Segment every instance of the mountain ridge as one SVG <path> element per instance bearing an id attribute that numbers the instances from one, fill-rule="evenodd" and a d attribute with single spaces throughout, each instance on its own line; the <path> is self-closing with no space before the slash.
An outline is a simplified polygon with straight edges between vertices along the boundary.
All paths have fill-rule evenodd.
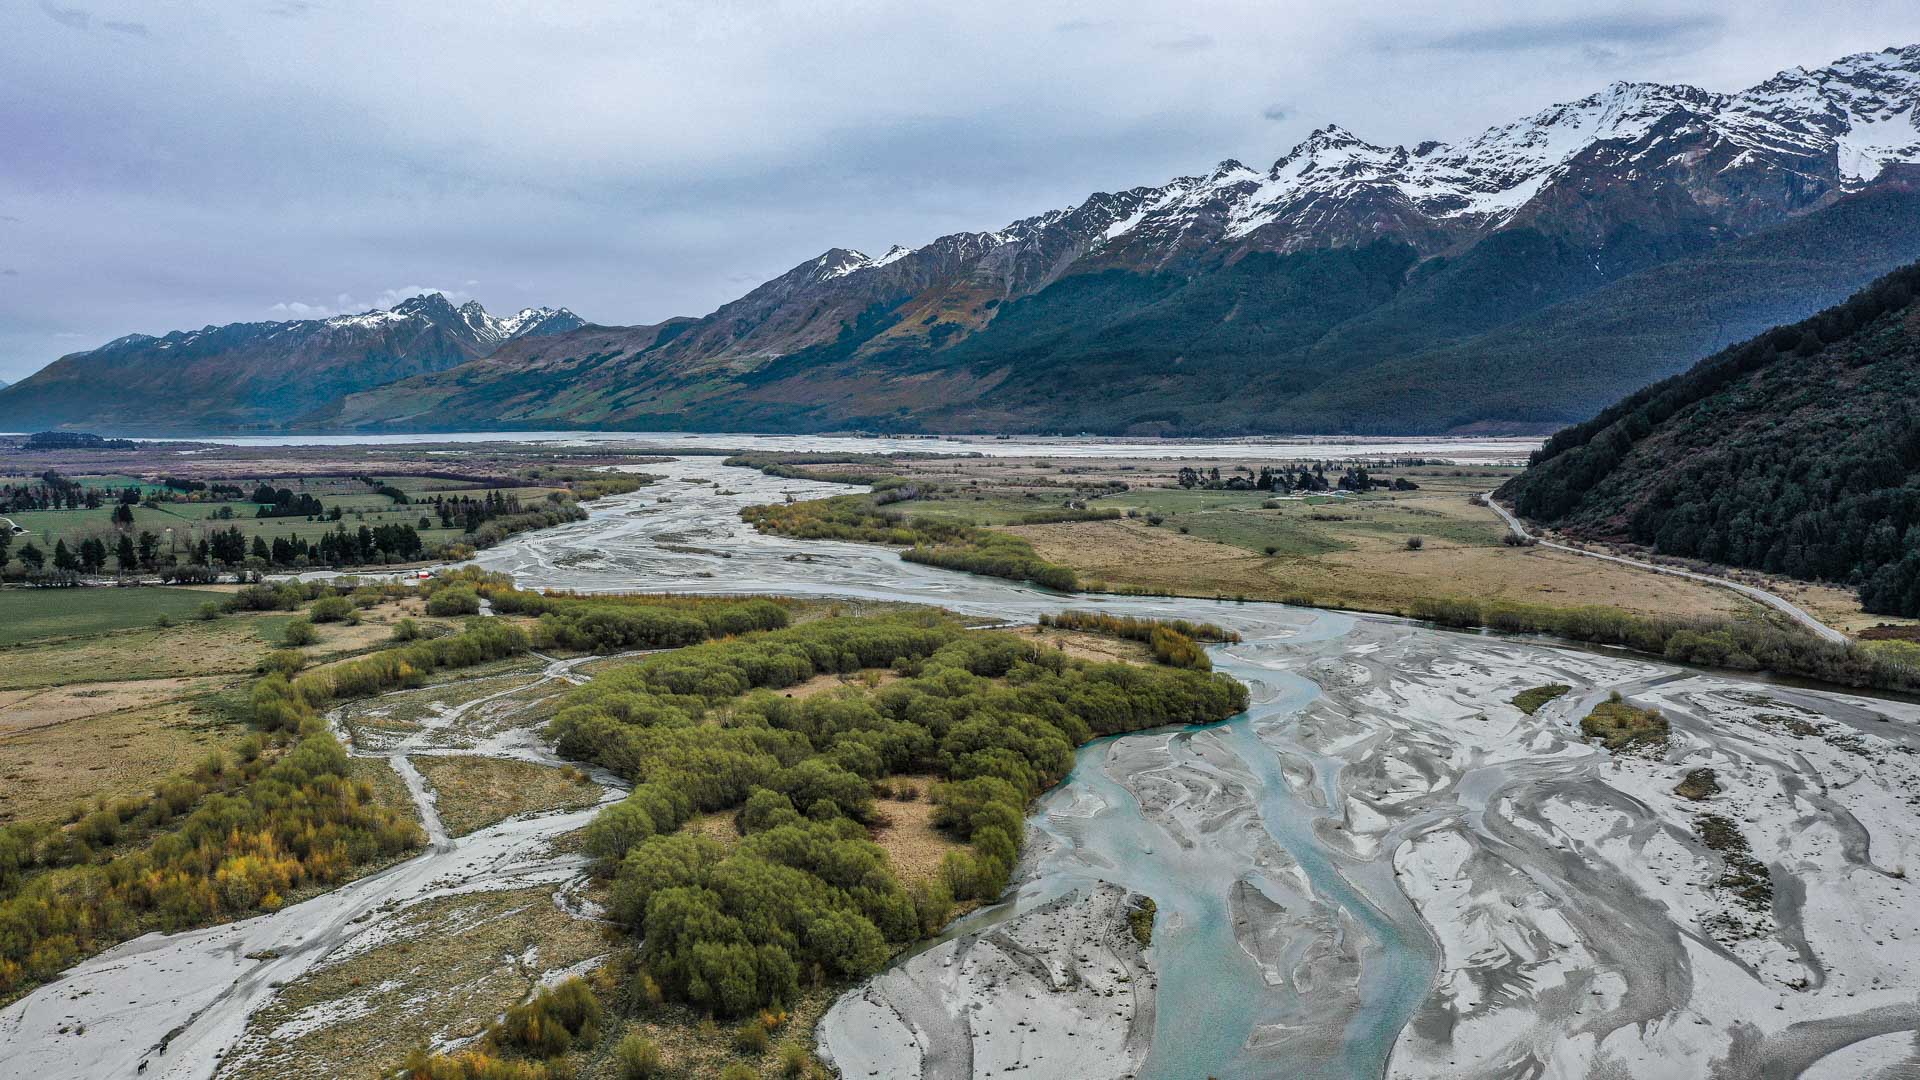
<path id="1" fill-rule="evenodd" d="M 1202 173 L 1091 197 L 984 232 L 958 232 L 875 256 L 833 247 L 702 316 L 637 327 L 576 327 L 517 334 L 459 363 L 431 363 L 275 412 L 276 422 L 300 429 L 547 427 L 1090 431 L 1118 434 L 1382 431 L 1408 415 L 1401 403 L 1374 404 L 1372 384 L 1419 385 L 1419 362 L 1473 382 L 1458 356 L 1490 335 L 1526 333 L 1529 319 L 1577 323 L 1563 308 L 1665 265 L 1680 265 L 1805 220 L 1867 221 L 1856 203 L 1920 183 L 1920 44 L 1785 71 L 1733 94 L 1651 83 L 1620 83 L 1455 142 L 1379 147 L 1334 124 L 1317 129 L 1262 171 L 1229 159 Z M 1714 338 L 1713 318 L 1679 310 L 1673 349 L 1632 342 L 1630 370 L 1611 383 L 1542 363 L 1541 402 L 1525 404 L 1469 384 L 1447 416 L 1424 406 L 1404 433 L 1550 427 L 1581 418 L 1639 381 L 1675 371 Z M 1711 274 L 1733 299 L 1699 298 L 1743 329 L 1756 317 L 1795 318 L 1829 299 L 1818 276 L 1776 250 L 1744 277 L 1722 259 Z M 1920 254 L 1835 225 L 1821 233 L 1836 287 L 1848 289 Z M 1772 298 L 1809 282 L 1814 290 L 1797 311 Z M 0 390 L 0 421 L 18 397 Z M 1899 227 L 1899 246 L 1920 243 Z"/>
<path id="2" fill-rule="evenodd" d="M 1911 126 L 1920 92 L 1920 45 L 1848 57 L 1818 70 L 1790 69 L 1736 94 L 1626 82 L 1451 144 L 1380 148 L 1335 125 L 1319 128 L 1263 172 L 1233 160 L 1162 185 L 1107 192 L 985 232 L 960 232 L 877 257 L 834 247 L 670 334 L 615 338 L 599 333 L 508 348 L 482 369 L 354 395 L 323 419 L 350 428 L 402 427 L 435 416 L 455 427 L 476 419 L 527 426 L 1076 431 L 1137 434 L 1380 430 L 1404 411 L 1366 411 L 1362 386 L 1375 366 L 1452 347 L 1645 272 L 1920 179 L 1920 133 Z M 1618 383 L 1531 408 L 1464 417 L 1424 417 L 1406 432 L 1557 426 L 1631 388 Z M 1843 267 L 1835 286 L 1845 291 L 1917 255 L 1920 246 L 1890 252 L 1866 235 L 1837 237 L 1836 266 L 1864 251 L 1863 268 Z M 1755 286 L 1734 330 L 1752 329 L 1754 318 L 1794 318 L 1833 298 L 1827 290 L 1794 311 L 1756 299 L 1811 277 L 1782 264 Z M 1719 339 L 1685 325 L 1678 348 L 1651 357 L 1637 344 L 1633 379 L 1663 376 Z M 1371 297 L 1363 311 L 1316 291 L 1316 280 Z M 1332 378 L 1340 400 L 1310 410 L 1304 397 Z M 1096 415 L 1056 400 L 1097 394 L 1113 400 Z M 544 393 L 563 371 L 600 389 Z M 1265 415 L 1236 400 L 1251 385 L 1272 396 Z"/>
<path id="3" fill-rule="evenodd" d="M 559 335 L 587 324 L 567 308 L 526 308 L 510 316 L 494 316 L 473 300 L 457 307 L 442 294 L 430 291 L 390 307 L 314 319 L 234 323 L 160 335 L 127 334 L 93 350 L 68 354 L 0 392 L 0 426 L 32 430 L 61 427 L 100 427 L 118 431 L 165 429 L 176 424 L 179 431 L 276 429 L 296 417 L 352 392 L 483 358 L 516 338 Z M 185 415 L 191 422 L 167 420 Z"/>

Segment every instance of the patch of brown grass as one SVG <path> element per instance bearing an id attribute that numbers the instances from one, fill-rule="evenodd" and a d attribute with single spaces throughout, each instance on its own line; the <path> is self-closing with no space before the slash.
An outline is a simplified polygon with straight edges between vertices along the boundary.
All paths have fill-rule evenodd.
<path id="1" fill-rule="evenodd" d="M 1356 533 L 1342 534 L 1350 549 L 1309 556 L 1269 556 L 1128 520 L 1015 527 L 1009 530 L 1028 539 L 1042 558 L 1073 567 L 1083 579 L 1181 595 L 1287 601 L 1307 598 L 1322 606 L 1402 613 L 1413 600 L 1469 594 L 1489 600 L 1511 600 L 1571 607 L 1600 603 L 1643 614 L 1713 615 L 1743 611 L 1748 603 L 1729 591 L 1550 549 L 1453 544 L 1430 538 L 1420 552 L 1407 552 L 1402 536 Z"/>
<path id="2" fill-rule="evenodd" d="M 450 836 L 462 836 L 521 813 L 590 806 L 600 801 L 603 789 L 579 772 L 519 761 L 468 755 L 430 756 L 414 756 L 411 761 L 435 790 L 437 810 Z"/>
<path id="3" fill-rule="evenodd" d="M 0 737 L 32 729 L 99 716 L 128 709 L 152 707 L 226 685 L 226 680 L 212 679 L 167 678 L 163 679 L 86 683 L 26 690 L 0 691 Z"/>
<path id="4" fill-rule="evenodd" d="M 889 861 L 902 883 L 908 885 L 933 879 L 948 852 L 964 849 L 964 845 L 934 827 L 932 821 L 936 808 L 927 795 L 938 778 L 931 775 L 903 775 L 890 776 L 887 782 L 895 787 L 911 786 L 921 793 L 916 800 L 877 799 L 873 805 L 872 839 L 887 853 Z"/>
<path id="5" fill-rule="evenodd" d="M 1011 632 L 1035 638 L 1043 647 L 1057 649 L 1072 657 L 1099 663 L 1121 662 L 1145 665 L 1154 662 L 1150 648 L 1146 643 L 1108 636 L 1103 634 L 1055 629 L 1035 625 L 1016 629 Z"/>
<path id="6" fill-rule="evenodd" d="M 250 674 L 263 655 L 275 647 L 260 636 L 261 621 L 273 615 L 232 615 L 212 622 L 183 622 L 168 628 L 145 628 L 62 642 L 0 649 L 0 689 L 26 689 L 89 682 L 204 676 L 214 674 Z"/>
<path id="7" fill-rule="evenodd" d="M 730 848 L 738 844 L 741 838 L 735 823 L 735 811 L 724 810 L 694 815 L 682 825 L 683 830 L 707 837 Z"/>
<path id="8" fill-rule="evenodd" d="M 60 819 L 75 804 L 100 798 L 142 794 L 165 777 L 190 770 L 212 750 L 236 744 L 248 734 L 246 727 L 221 723 L 195 711 L 189 702 L 175 700 L 152 706 L 131 708 L 0 734 L 0 821 Z"/>
<path id="9" fill-rule="evenodd" d="M 857 673 L 824 673 L 780 691 L 783 696 L 799 700 L 842 689 L 853 688 L 863 692 L 881 687 L 900 678 L 894 672 L 881 669 L 867 669 Z"/>

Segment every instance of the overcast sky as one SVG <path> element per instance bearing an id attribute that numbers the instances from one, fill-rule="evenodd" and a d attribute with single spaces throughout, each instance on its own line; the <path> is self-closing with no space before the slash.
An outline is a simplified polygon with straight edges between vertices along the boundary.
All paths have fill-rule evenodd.
<path id="1" fill-rule="evenodd" d="M 1731 91 L 1787 67 L 1920 40 L 1920 2 L 1755 0 L 1738 5 L 1501 0 L 1449 5 L 1362 0 L 1245 3 L 779 2 L 360 3 L 331 0 L 144 1 L 0 0 L 0 379 L 17 380 L 53 358 L 124 334 L 366 309 L 430 287 L 501 310 L 562 304 L 599 323 L 638 323 L 710 309 L 832 245 L 881 252 L 961 229 L 986 229 L 1102 191 L 1162 181 L 1232 156 L 1263 168 L 1313 128 L 1334 121 L 1377 143 L 1453 140 L 1622 79 L 1676 81 Z"/>

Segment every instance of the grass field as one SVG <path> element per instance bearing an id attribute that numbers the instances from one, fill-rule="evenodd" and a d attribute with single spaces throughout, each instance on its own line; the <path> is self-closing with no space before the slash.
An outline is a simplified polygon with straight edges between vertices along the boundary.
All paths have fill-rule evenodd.
<path id="1" fill-rule="evenodd" d="M 55 589 L 0 589 L 0 647 L 41 639 L 91 635 L 151 625 L 162 615 L 176 621 L 190 619 L 201 605 L 220 595 L 197 589 L 144 587 L 123 589 L 85 588 Z"/>
<path id="2" fill-rule="evenodd" d="M 62 723 L 0 733 L 0 824 L 16 821 L 61 820 L 72 807 L 95 800 L 143 792 L 165 777 L 187 771 L 212 751 L 235 745 L 249 733 L 244 725 L 226 723 L 188 698 L 155 705 L 86 715 Z"/>
<path id="3" fill-rule="evenodd" d="M 1093 584 L 1201 596 L 1291 601 L 1360 610 L 1404 612 L 1415 599 L 1458 596 L 1520 600 L 1566 606 L 1605 604 L 1644 614 L 1726 615 L 1744 612 L 1750 605 L 1728 591 L 1538 547 L 1508 547 L 1502 542 L 1507 530 L 1489 508 L 1472 504 L 1470 496 L 1493 488 L 1511 471 L 1489 468 L 1458 470 L 1431 467 L 1380 471 L 1421 485 L 1414 491 L 1275 499 L 1258 493 L 1141 486 L 1088 504 L 1140 510 L 1141 516 L 1115 521 L 1067 523 L 1013 528 L 1033 544 L 1042 558 L 1072 567 Z M 1147 514 L 1161 516 L 1160 525 L 1149 525 Z"/>
<path id="4" fill-rule="evenodd" d="M 161 778 L 190 769 L 210 752 L 230 747 L 252 731 L 242 718 L 245 688 L 265 655 L 281 647 L 286 624 L 298 616 L 287 612 L 233 613 L 205 622 L 193 616 L 204 602 L 221 599 L 223 589 L 143 588 L 0 589 L 0 630 L 8 634 L 0 649 L 0 822 L 60 818 L 75 804 L 141 792 Z M 424 617 L 415 598 L 368 608 L 360 625 L 319 624 L 319 640 L 301 650 L 315 665 L 383 647 L 391 636 L 391 622 L 406 614 L 431 630 L 451 629 L 454 623 Z M 171 627 L 153 625 L 163 611 L 174 619 Z"/>

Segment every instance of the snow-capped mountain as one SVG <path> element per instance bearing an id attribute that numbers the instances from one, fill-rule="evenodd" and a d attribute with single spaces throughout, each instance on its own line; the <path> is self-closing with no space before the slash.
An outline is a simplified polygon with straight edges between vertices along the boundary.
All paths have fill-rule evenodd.
<path id="1" fill-rule="evenodd" d="M 571 313 L 533 309 L 502 320 L 430 295 L 382 311 L 307 324 L 252 324 L 198 333 L 324 342 L 327 357 L 367 354 L 356 335 L 435 334 L 440 347 L 398 350 L 392 376 L 359 369 L 330 400 L 293 358 L 273 378 L 307 387 L 299 424 L 356 427 L 593 426 L 737 430 L 912 429 L 1154 432 L 1535 430 L 1567 422 L 1745 335 L 1801 318 L 1920 253 L 1920 44 L 1785 71 L 1739 92 L 1624 82 L 1456 141 L 1382 147 L 1334 124 L 1317 129 L 1263 169 L 1232 160 L 1162 184 L 1104 193 L 988 231 L 955 233 L 878 256 L 834 247 L 700 318 L 629 328 L 579 327 Z M 31 395 L 25 384 L 0 393 L 0 428 Z M 210 347 L 169 337 L 142 340 L 141 352 Z M 284 420 L 286 405 L 255 409 Z"/>
<path id="2" fill-rule="evenodd" d="M 1456 141 L 1382 147 L 1336 125 L 1318 128 L 1264 169 L 1233 161 L 1158 185 L 1105 193 L 989 231 L 957 233 L 877 256 L 835 247 L 699 319 L 617 331 L 597 327 L 537 344 L 512 344 L 469 368 L 357 395 L 328 421 L 357 426 L 417 426 L 426 418 L 552 426 L 582 415 L 609 426 L 806 430 L 852 427 L 1116 431 L 1439 430 L 1475 425 L 1553 427 L 1744 334 L 1803 316 L 1920 254 L 1920 204 L 1906 191 L 1920 176 L 1920 45 L 1788 70 L 1741 92 L 1624 82 Z"/>
<path id="3" fill-rule="evenodd" d="M 320 319 L 228 324 L 155 336 L 132 333 L 93 350 L 67 355 L 0 393 L 0 426 L 50 427 L 72 425 L 117 430 L 195 430 L 276 425 L 356 391 L 489 356 L 504 343 L 521 337 L 560 334 L 586 325 L 568 309 L 529 308 L 507 317 L 492 316 L 476 301 L 456 307 L 441 293 L 426 293 L 387 308 Z"/>
<path id="4" fill-rule="evenodd" d="M 1787 220 L 1874 184 L 1915 175 L 1920 162 L 1920 45 L 1852 56 L 1818 70 L 1793 69 L 1732 95 L 1686 86 L 1626 82 L 1455 142 L 1380 147 L 1334 124 L 1315 131 L 1263 170 L 1230 160 L 1162 185 L 1094 195 L 1075 206 L 1022 219 L 996 231 L 949 234 L 918 248 L 896 246 L 879 258 L 835 248 L 727 305 L 663 348 L 664 354 L 695 364 L 752 365 L 839 339 L 842 329 L 874 304 L 900 305 L 897 325 L 877 335 L 869 351 L 940 333 L 947 347 L 992 323 L 998 304 L 1028 296 L 1073 275 L 1110 269 L 1194 274 L 1229 265 L 1251 253 L 1359 247 L 1382 239 L 1407 244 L 1422 258 L 1459 254 L 1501 230 L 1526 227 L 1583 248 L 1605 249 L 1626 231 L 1663 253 L 1691 250 Z M 1615 275 L 1635 269 L 1641 256 L 1606 254 L 1595 259 Z"/>
<path id="5" fill-rule="evenodd" d="M 511 316 L 497 317 L 490 314 L 477 302 L 469 300 L 456 309 L 462 320 L 480 340 L 498 343 L 524 336 L 561 333 L 584 325 L 584 321 L 566 308 L 555 309 L 546 307 L 524 308 Z"/>
<path id="6" fill-rule="evenodd" d="M 1920 164 L 1920 45 L 1850 56 L 1819 70 L 1792 69 L 1737 94 L 1719 94 L 1693 87 L 1624 82 L 1453 144 L 1426 142 L 1413 148 L 1375 145 L 1334 124 L 1315 131 L 1263 171 L 1228 159 L 1204 174 L 1178 178 L 1162 186 L 1096 196 L 1076 207 L 1017 223 L 998 233 L 974 234 L 996 245 L 1019 242 L 1054 226 L 1076 224 L 1090 252 L 1114 261 L 1154 264 L 1184 249 L 1211 249 L 1219 255 L 1365 242 L 1380 235 L 1398 235 L 1430 250 L 1454 245 L 1551 209 L 1550 188 L 1625 182 L 1678 185 L 1702 216 L 1724 224 L 1743 215 L 1774 219 L 1837 194 L 1858 190 L 1893 168 Z M 897 246 L 880 260 L 853 254 L 840 276 L 895 264 L 917 253 Z M 1754 178 L 1791 173 L 1798 182 L 1784 195 Z"/>

